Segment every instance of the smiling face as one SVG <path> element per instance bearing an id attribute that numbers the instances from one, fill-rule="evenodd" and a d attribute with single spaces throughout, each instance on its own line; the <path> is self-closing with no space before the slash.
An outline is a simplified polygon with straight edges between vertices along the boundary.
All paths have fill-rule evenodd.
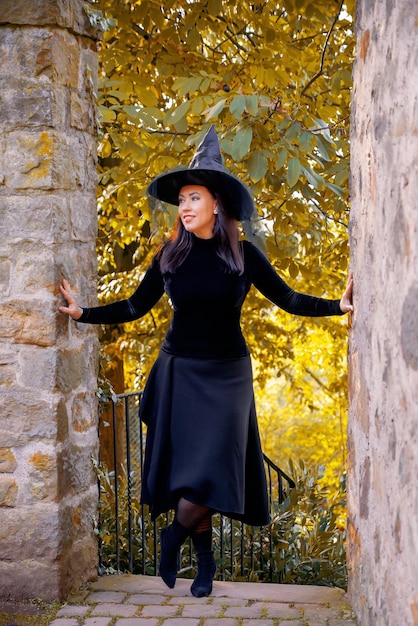
<path id="1" fill-rule="evenodd" d="M 188 185 L 180 188 L 179 199 L 179 206 L 178 213 L 185 229 L 200 238 L 205 239 L 210 239 L 213 235 L 213 231 L 216 220 L 217 205 L 217 201 L 205 186 L 197 185 Z"/>

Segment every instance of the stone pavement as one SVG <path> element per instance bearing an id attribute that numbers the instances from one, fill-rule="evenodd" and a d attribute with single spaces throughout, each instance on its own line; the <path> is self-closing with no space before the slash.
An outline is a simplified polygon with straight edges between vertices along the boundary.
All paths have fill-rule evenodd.
<path id="1" fill-rule="evenodd" d="M 356 622 L 343 590 L 323 587 L 253 583 L 236 583 L 215 581 L 212 595 L 207 598 L 194 598 L 190 591 L 191 579 L 178 579 L 174 589 L 167 588 L 159 577 L 132 575 L 112 575 L 102 577 L 80 593 L 70 597 L 67 604 L 60 609 L 48 626 L 355 626 Z"/>

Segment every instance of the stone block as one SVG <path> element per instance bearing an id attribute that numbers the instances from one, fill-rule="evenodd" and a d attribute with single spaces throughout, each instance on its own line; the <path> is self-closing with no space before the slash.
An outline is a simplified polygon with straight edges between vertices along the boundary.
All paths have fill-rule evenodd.
<path id="1" fill-rule="evenodd" d="M 65 593 L 62 588 L 63 584 L 60 578 L 59 569 L 59 562 L 43 561 L 29 559 L 27 560 L 21 560 L 14 558 L 12 562 L 0 561 L 0 583 L 1 597 L 15 600 L 41 598 L 47 601 L 64 600 Z"/>
<path id="2" fill-rule="evenodd" d="M 70 125 L 79 130 L 86 131 L 90 131 L 96 127 L 96 110 L 92 98 L 76 91 L 72 91 L 70 97 Z"/>
<path id="3" fill-rule="evenodd" d="M 56 561 L 61 539 L 60 535 L 59 512 L 56 504 L 47 504 L 43 503 L 38 505 L 22 506 L 7 510 L 3 510 L 0 519 L 0 551 L 3 561 L 15 561 L 18 554 L 18 560 L 35 560 L 39 562 L 45 560 Z"/>
<path id="4" fill-rule="evenodd" d="M 98 402 L 95 392 L 91 391 L 84 391 L 77 394 L 73 399 L 71 411 L 71 424 L 74 431 L 78 433 L 84 433 L 93 428 L 97 431 L 98 417 Z"/>
<path id="5" fill-rule="evenodd" d="M 18 490 L 18 487 L 15 479 L 7 477 L 0 477 L 0 507 L 14 507 L 16 503 L 16 499 Z"/>
<path id="6" fill-rule="evenodd" d="M 89 529 L 83 529 L 79 536 L 80 538 L 75 540 L 66 554 L 62 554 L 61 565 L 61 571 L 67 587 L 67 593 L 72 589 L 79 586 L 84 583 L 97 579 L 98 557 L 98 546 L 97 539 L 93 533 L 92 528 L 91 519 Z"/>
<path id="7" fill-rule="evenodd" d="M 17 466 L 16 459 L 12 449 L 10 448 L 0 448 L 0 473 L 13 473 Z"/>
<path id="8" fill-rule="evenodd" d="M 57 433 L 57 441 L 60 442 L 64 441 L 68 437 L 69 431 L 69 419 L 66 404 L 64 398 L 60 398 L 57 407 L 56 419 Z"/>
<path id="9" fill-rule="evenodd" d="M 39 133 L 33 133 L 21 131 L 10 132 L 4 156 L 5 183 L 8 188 L 13 189 L 56 189 L 60 187 L 60 175 L 58 161 L 58 153 L 63 151 L 59 147 L 56 135 L 44 130 Z"/>
<path id="10" fill-rule="evenodd" d="M 97 259 L 94 242 L 79 242 L 75 243 L 74 241 L 65 243 L 57 249 L 55 259 L 58 282 L 63 278 L 66 278 L 70 284 L 71 289 L 80 305 L 81 306 L 97 306 Z M 92 337 L 97 334 L 97 330 L 92 325 L 78 324 L 71 320 L 66 316 L 61 315 L 56 319 L 59 323 L 58 333 L 68 342 L 68 337 L 74 337 L 83 342 L 86 337 Z M 58 300 L 61 301 L 61 295 Z M 79 268 L 83 268 L 81 272 Z"/>
<path id="11" fill-rule="evenodd" d="M 0 120 L 0 129 L 4 128 L 8 130 L 24 127 L 52 126 L 52 90 L 50 86 L 42 86 L 38 85 L 30 86 L 24 84 L 26 83 L 16 84 L 15 90 L 9 83 L 6 90 L 4 87 L 0 91 L 0 108 L 2 112 Z"/>
<path id="12" fill-rule="evenodd" d="M 18 195 L 13 195 L 0 197 L 0 210 L 2 217 L 0 221 L 0 237 L 2 241 L 6 241 L 14 248 L 8 251 L 9 258 L 14 258 L 20 249 L 16 244 L 29 243 L 42 244 L 49 247 L 53 244 L 68 241 L 68 235 L 70 231 L 70 211 L 68 207 L 69 203 L 65 195 L 57 195 L 48 193 L 48 195 Z"/>
<path id="13" fill-rule="evenodd" d="M 2 390 L 2 403 L 0 407 L 0 439 L 4 447 L 12 447 L 27 444 L 31 439 L 44 440 L 55 439 L 57 434 L 57 426 L 53 417 L 56 413 L 58 401 L 56 394 L 49 396 L 45 394 L 39 395 L 30 390 L 15 385 L 7 387 Z"/>
<path id="14" fill-rule="evenodd" d="M 31 454 L 27 461 L 28 473 L 30 488 L 30 492 L 35 501 L 55 501 L 57 497 L 58 485 L 57 462 L 55 452 L 38 449 Z"/>
<path id="15" fill-rule="evenodd" d="M 4 50 L 3 61 L 0 71 L 0 77 L 13 81 L 19 79 L 44 87 L 50 84 L 61 85 L 77 89 L 78 85 L 79 65 L 79 49 L 76 38 L 72 35 L 63 31 L 56 31 L 49 29 L 38 28 L 28 29 L 4 29 L 0 29 L 0 50 Z"/>
<path id="16" fill-rule="evenodd" d="M 42 298 L 46 292 L 52 293 L 56 291 L 57 279 L 54 258 L 55 251 L 49 246 L 38 244 L 27 244 L 18 247 L 14 245 L 13 291 L 17 294 L 23 294 L 26 298 L 32 295 Z"/>
<path id="17" fill-rule="evenodd" d="M 10 281 L 11 265 L 9 259 L 4 257 L 0 256 L 0 291 L 4 298 L 8 296 L 10 292 Z"/>
<path id="18" fill-rule="evenodd" d="M 76 494 L 90 488 L 92 484 L 96 479 L 94 473 L 91 458 L 93 451 L 91 447 L 82 448 L 68 443 L 62 450 L 57 452 L 59 499 L 63 498 L 66 494 Z"/>
<path id="19" fill-rule="evenodd" d="M 86 369 L 85 351 L 83 346 L 75 348 L 62 349 L 58 352 L 57 367 L 57 385 L 60 390 L 64 392 L 69 392 L 74 390 L 83 385 Z"/>
<path id="20" fill-rule="evenodd" d="M 9 386 L 15 384 L 16 380 L 17 361 L 18 351 L 15 347 L 12 347 L 3 342 L 0 346 L 0 384 Z"/>
<path id="21" fill-rule="evenodd" d="M 96 39 L 100 37 L 100 29 L 92 23 L 88 15 L 88 2 L 84 2 L 80 0 L 73 0 L 71 3 L 66 0 L 38 0 L 35 2 L 28 2 L 24 0 L 2 0 L 2 9 L 0 15 L 0 24 L 52 26 L 56 26 L 63 27 L 75 32 L 80 35 L 84 35 Z"/>
<path id="22" fill-rule="evenodd" d="M 13 338 L 15 343 L 24 343 L 42 346 L 52 346 L 56 339 L 55 319 L 56 313 L 46 303 L 41 301 L 26 300 L 16 301 L 12 303 L 0 304 L 0 338 Z"/>
<path id="23" fill-rule="evenodd" d="M 80 48 L 80 75 L 79 92 L 88 94 L 94 103 L 95 103 L 98 89 L 98 66 L 97 47 L 96 43 L 89 40 L 84 40 L 85 45 Z M 94 120 L 94 124 L 91 128 L 96 129 L 96 125 Z"/>
<path id="24" fill-rule="evenodd" d="M 71 222 L 71 232 L 73 240 L 76 241 L 89 244 L 88 249 L 88 258 L 95 259 L 96 255 L 95 250 L 91 247 L 91 243 L 96 240 L 98 231 L 97 210 L 97 205 L 95 197 L 78 192 L 73 194 L 69 200 L 69 214 Z"/>
<path id="25" fill-rule="evenodd" d="M 70 95 L 67 89 L 59 85 L 40 84 L 26 78 L 17 80 L 7 79 L 7 89 L 0 90 L 0 107 L 3 113 L 0 120 L 0 128 L 9 131 L 15 129 L 34 129 L 40 127 L 53 127 L 59 130 L 68 126 L 69 110 L 69 101 Z"/>
<path id="26" fill-rule="evenodd" d="M 5 148 L 3 170 L 6 189 L 73 190 L 80 190 L 93 191 L 96 187 L 97 182 L 96 163 L 96 147 L 95 140 L 89 135 L 79 136 L 79 132 L 75 136 L 48 130 L 43 130 L 38 133 L 23 131 L 14 131 L 9 134 L 7 143 Z"/>

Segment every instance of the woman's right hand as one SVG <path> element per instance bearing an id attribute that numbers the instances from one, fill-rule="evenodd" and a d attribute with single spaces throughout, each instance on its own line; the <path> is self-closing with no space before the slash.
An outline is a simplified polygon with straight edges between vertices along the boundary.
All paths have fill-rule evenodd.
<path id="1" fill-rule="evenodd" d="M 59 287 L 60 291 L 67 303 L 67 306 L 60 306 L 59 311 L 64 314 L 69 315 L 72 319 L 77 320 L 80 318 L 83 312 L 81 308 L 78 305 L 72 294 L 69 283 L 66 279 L 63 279 Z"/>

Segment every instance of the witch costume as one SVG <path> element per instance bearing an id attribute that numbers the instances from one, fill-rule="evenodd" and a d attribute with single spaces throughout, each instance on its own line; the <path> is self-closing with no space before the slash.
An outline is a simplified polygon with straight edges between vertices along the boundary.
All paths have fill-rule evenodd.
<path id="1" fill-rule="evenodd" d="M 161 271 L 158 253 L 137 289 L 129 299 L 100 307 L 84 309 L 80 322 L 113 324 L 131 321 L 145 315 L 166 292 L 174 309 L 171 324 L 146 384 L 140 408 L 140 416 L 147 425 L 147 437 L 141 500 L 150 506 L 153 517 L 175 507 L 180 497 L 252 525 L 264 525 L 270 523 L 265 473 L 255 410 L 250 356 L 240 326 L 241 308 L 252 284 L 274 304 L 290 313 L 308 316 L 342 315 L 338 300 L 328 300 L 295 292 L 281 279 L 261 252 L 247 240 L 240 243 L 244 264 L 242 275 L 226 271 L 224 262 L 218 255 L 216 238 L 202 239 L 192 234 L 192 246 L 188 255 L 174 273 Z M 214 178 L 223 198 L 226 212 L 237 220 L 250 219 L 254 207 L 250 192 L 244 184 L 224 169 L 217 134 L 212 126 L 199 146 L 189 167 L 158 176 L 149 186 L 149 196 L 177 205 L 179 192 L 183 186 L 192 184 L 212 186 Z"/>

